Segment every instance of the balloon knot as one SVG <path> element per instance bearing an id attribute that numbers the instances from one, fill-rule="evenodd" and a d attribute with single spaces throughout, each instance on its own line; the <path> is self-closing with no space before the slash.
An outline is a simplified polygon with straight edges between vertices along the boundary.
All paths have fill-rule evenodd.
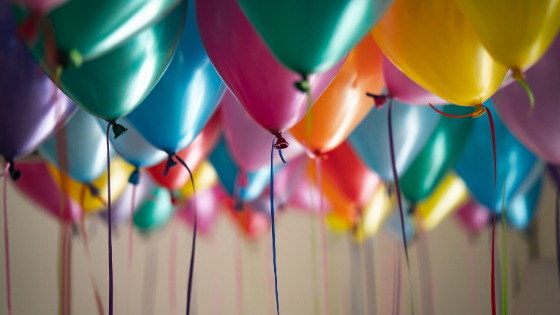
<path id="1" fill-rule="evenodd" d="M 385 104 L 387 102 L 388 96 L 389 95 L 378 95 L 370 93 L 366 93 L 366 94 L 368 97 L 372 97 L 374 99 L 375 105 L 377 109 L 381 109 Z"/>
<path id="2" fill-rule="evenodd" d="M 523 73 L 518 69 L 513 69 L 513 72 L 512 77 L 520 83 L 525 90 L 528 96 L 530 103 L 530 109 L 528 113 L 527 112 L 527 117 L 531 116 L 534 109 L 535 103 L 534 96 L 530 88 L 526 82 L 525 81 L 525 74 Z"/>
<path id="3" fill-rule="evenodd" d="M 128 129 L 121 125 L 115 122 L 117 121 L 113 120 L 108 122 L 110 123 L 108 124 L 112 125 L 112 129 L 114 134 L 114 139 L 116 139 L 120 136 L 126 133 Z"/>
<path id="4" fill-rule="evenodd" d="M 133 171 L 129 177 L 128 182 L 134 185 L 138 185 L 139 183 L 140 177 L 140 173 L 138 167 L 135 167 L 134 171 Z"/>
<path id="5" fill-rule="evenodd" d="M 178 164 L 177 163 L 173 158 L 175 154 L 174 153 L 170 153 L 172 154 L 169 154 L 167 162 L 165 166 L 165 170 L 164 171 L 163 176 L 167 176 L 169 169 L 174 166 Z"/>
<path id="6" fill-rule="evenodd" d="M 302 92 L 307 93 L 309 90 L 309 82 L 306 75 L 302 75 L 302 79 L 301 80 L 294 83 L 295 88 Z"/>
<path id="7" fill-rule="evenodd" d="M 522 70 L 518 69 L 513 69 L 512 72 L 512 78 L 519 81 L 520 80 L 524 80 L 525 78 L 525 74 L 520 71 Z"/>
<path id="8" fill-rule="evenodd" d="M 486 112 L 486 111 L 482 105 L 477 105 L 475 110 L 471 115 L 472 118 L 476 118 L 481 116 L 485 114 Z"/>
<path id="9" fill-rule="evenodd" d="M 281 132 L 276 135 L 277 140 L 274 146 L 275 149 L 280 150 L 287 149 L 289 146 L 289 144 L 285 138 L 283 137 Z"/>
<path id="10" fill-rule="evenodd" d="M 14 159 L 8 158 L 7 157 L 6 161 L 9 165 L 9 169 L 8 169 L 10 176 L 10 177 L 14 182 L 18 180 L 21 176 L 21 174 L 22 174 L 20 170 L 16 169 L 15 168 L 13 160 Z"/>
<path id="11" fill-rule="evenodd" d="M 100 192 L 98 188 L 92 184 L 90 183 L 88 183 L 84 185 L 86 185 L 90 191 L 91 196 L 96 197 L 96 198 L 100 197 Z"/>

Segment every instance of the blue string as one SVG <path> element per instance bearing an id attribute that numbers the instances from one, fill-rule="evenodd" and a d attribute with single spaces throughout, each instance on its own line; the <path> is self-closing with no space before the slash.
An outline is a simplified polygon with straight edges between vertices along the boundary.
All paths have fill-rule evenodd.
<path id="1" fill-rule="evenodd" d="M 283 163 L 287 163 L 286 162 L 283 157 L 282 152 L 282 150 L 278 150 L 279 154 L 280 157 Z"/>
<path id="2" fill-rule="evenodd" d="M 274 180 L 273 179 L 273 160 L 274 146 L 276 137 L 272 140 L 271 157 L 271 170 L 270 193 L 271 214 L 272 232 L 272 236 L 273 256 L 273 260 L 275 280 L 275 289 L 277 308 L 277 314 L 279 315 L 279 300 L 278 296 L 277 275 L 276 254 L 275 237 L 275 233 L 274 210 L 274 205 L 273 190 L 274 192 L 273 184 Z M 282 157 L 281 152 L 280 155 Z"/>

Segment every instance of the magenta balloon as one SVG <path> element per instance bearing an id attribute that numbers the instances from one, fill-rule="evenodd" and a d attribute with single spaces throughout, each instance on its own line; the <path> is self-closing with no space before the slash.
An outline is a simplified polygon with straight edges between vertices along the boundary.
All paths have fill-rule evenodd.
<path id="1" fill-rule="evenodd" d="M 221 102 L 221 116 L 226 140 L 232 156 L 237 165 L 244 171 L 253 171 L 270 164 L 270 149 L 272 137 L 268 132 L 258 126 L 247 114 L 232 93 L 228 90 L 224 95 Z M 304 153 L 303 147 L 288 133 L 284 133 L 284 138 L 291 144 L 288 148 L 282 151 L 284 159 L 288 161 Z M 282 163 L 278 154 L 274 154 L 274 164 Z"/>
<path id="2" fill-rule="evenodd" d="M 384 56 L 383 65 L 383 73 L 386 86 L 389 95 L 393 98 L 404 103 L 420 105 L 426 105 L 430 103 L 433 105 L 437 105 L 450 104 L 446 101 L 425 89 L 419 85 L 407 76 L 392 63 L 388 58 Z"/>
<path id="3" fill-rule="evenodd" d="M 298 211 L 307 212 L 319 213 L 319 204 L 321 196 L 321 193 L 315 185 L 314 180 L 309 178 L 306 173 L 300 180 L 297 185 L 293 193 L 288 200 L 287 205 L 290 208 Z M 323 195 L 323 205 L 325 213 L 331 212 L 332 207 L 330 203 L 327 198 Z"/>
<path id="4" fill-rule="evenodd" d="M 553 164 L 560 164 L 560 147 L 556 141 L 560 136 L 560 124 L 557 120 L 560 116 L 560 37 L 557 37 L 542 59 L 526 71 L 526 82 L 532 90 L 535 100 L 535 106 L 531 116 L 527 117 L 530 107 L 530 102 L 526 92 L 519 83 L 514 82 L 495 94 L 492 98 L 494 107 L 508 128 L 518 140 L 539 157 Z"/>
<path id="5" fill-rule="evenodd" d="M 190 226 L 194 226 L 194 204 L 196 201 L 197 217 L 197 228 L 200 233 L 205 234 L 210 233 L 214 225 L 220 203 L 227 198 L 225 194 L 217 184 L 216 186 L 212 188 L 197 194 L 195 198 L 190 199 L 178 209 L 178 218 Z"/>
<path id="6" fill-rule="evenodd" d="M 203 44 L 210 59 L 221 78 L 237 98 L 251 118 L 259 125 L 273 134 L 286 131 L 302 119 L 307 111 L 306 98 L 305 94 L 294 88 L 294 82 L 299 81 L 301 77 L 285 68 L 275 59 L 243 13 L 236 0 L 195 0 L 196 19 Z M 321 74 L 309 76 L 309 81 L 314 101 L 321 95 L 337 73 L 345 60 L 341 60 L 333 69 Z"/>
<path id="7" fill-rule="evenodd" d="M 70 0 L 12 0 L 12 2 L 19 6 L 23 6 L 24 7 L 40 14 L 45 15 L 51 11 L 55 8 L 69 1 Z"/>
<path id="8" fill-rule="evenodd" d="M 15 182 L 15 186 L 27 197 L 56 218 L 60 220 L 61 192 L 58 186 L 52 177 L 48 169 L 47 163 L 43 161 L 25 161 L 18 164 L 18 167 L 25 175 Z M 78 222 L 81 216 L 82 211 L 78 203 L 73 200 L 66 194 L 64 211 L 62 217 L 64 221 Z"/>
<path id="9" fill-rule="evenodd" d="M 470 233 L 474 235 L 478 235 L 487 225 L 490 218 L 492 212 L 483 205 L 477 201 L 472 199 L 464 205 L 457 211 L 456 216 L 460 222 Z"/>

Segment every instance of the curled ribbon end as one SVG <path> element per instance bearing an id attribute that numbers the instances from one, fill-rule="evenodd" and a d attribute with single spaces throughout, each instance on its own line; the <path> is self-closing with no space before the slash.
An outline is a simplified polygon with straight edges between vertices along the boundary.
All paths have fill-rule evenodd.
<path id="1" fill-rule="evenodd" d="M 306 93 L 309 91 L 309 82 L 306 75 L 302 75 L 302 79 L 300 81 L 294 82 L 294 87 L 300 91 Z"/>
<path id="2" fill-rule="evenodd" d="M 108 123 L 111 124 L 114 135 L 114 139 L 116 139 L 120 136 L 126 133 L 128 129 L 121 125 L 116 123 L 115 121 L 112 121 Z"/>

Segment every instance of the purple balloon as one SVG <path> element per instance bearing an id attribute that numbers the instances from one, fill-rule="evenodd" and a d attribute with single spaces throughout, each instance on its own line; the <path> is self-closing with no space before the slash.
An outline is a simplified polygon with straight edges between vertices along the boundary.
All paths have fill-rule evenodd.
<path id="1" fill-rule="evenodd" d="M 457 211 L 456 216 L 462 226 L 464 226 L 470 234 L 477 235 L 486 227 L 489 220 L 492 212 L 483 205 L 477 201 L 472 199 L 465 204 Z"/>
<path id="2" fill-rule="evenodd" d="M 213 228 L 220 203 L 228 197 L 226 195 L 218 185 L 217 186 L 197 194 L 195 198 L 190 199 L 178 209 L 177 213 L 179 219 L 191 227 L 194 226 L 194 215 L 195 203 L 196 201 L 197 217 L 197 228 L 200 233 L 204 234 L 208 234 Z"/>
<path id="3" fill-rule="evenodd" d="M 0 105 L 0 154 L 8 160 L 17 158 L 31 153 L 57 129 L 66 123 L 76 109 L 75 104 L 61 92 L 44 73 L 24 44 L 17 37 L 18 30 L 9 1 L 0 1 L 0 94 L 2 98 Z"/>
<path id="4" fill-rule="evenodd" d="M 560 36 L 554 42 L 539 62 L 526 71 L 526 82 L 532 90 L 535 98 L 535 107 L 531 116 L 527 117 L 530 107 L 530 102 L 527 93 L 521 85 L 515 82 L 506 87 L 502 91 L 498 91 L 492 98 L 494 107 L 510 131 L 528 148 L 539 157 L 551 163 L 560 164 L 560 148 L 556 141 L 560 134 L 560 125 L 557 120 L 560 115 Z"/>

